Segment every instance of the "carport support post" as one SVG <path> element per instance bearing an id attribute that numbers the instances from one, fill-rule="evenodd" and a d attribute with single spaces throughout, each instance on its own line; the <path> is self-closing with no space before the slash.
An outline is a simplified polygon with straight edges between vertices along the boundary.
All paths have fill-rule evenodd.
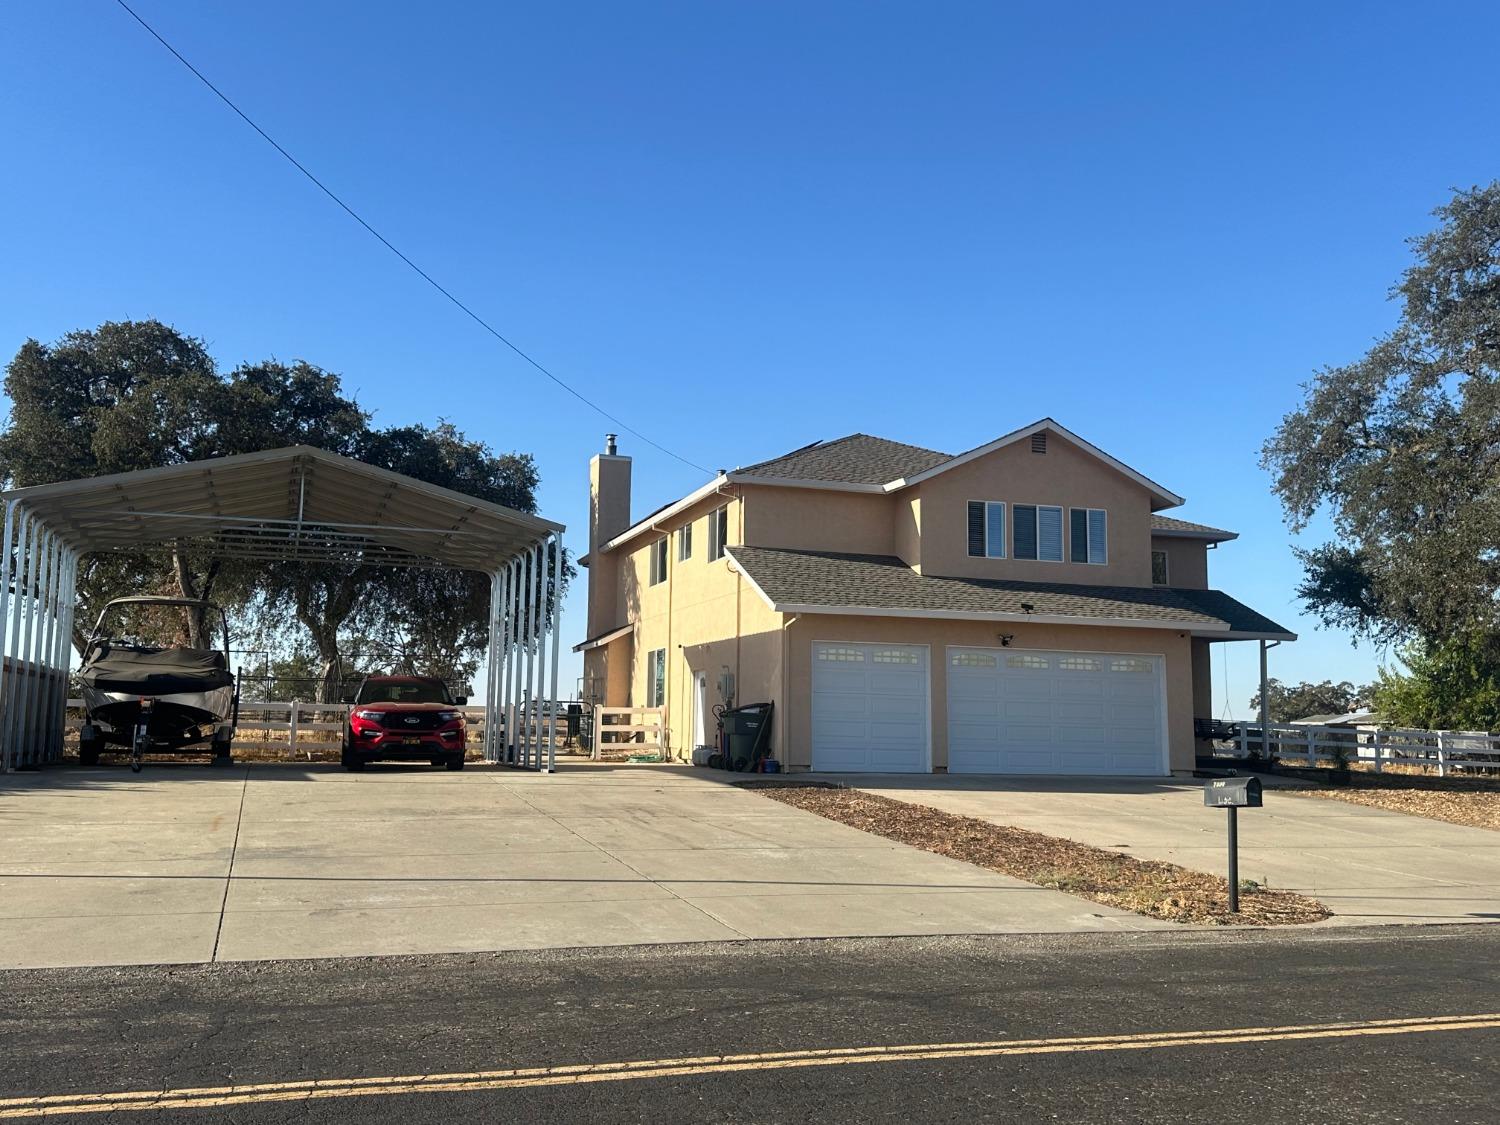
<path id="1" fill-rule="evenodd" d="M 33 560 L 27 582 L 27 596 L 28 606 L 24 629 L 23 658 L 26 668 L 26 676 L 20 696 L 21 704 L 18 724 L 15 731 L 15 742 L 20 762 L 23 766 L 31 762 L 30 748 L 37 677 L 36 657 L 41 625 L 40 618 L 51 534 L 43 527 L 33 523 Z"/>
<path id="2" fill-rule="evenodd" d="M 497 760 L 499 712 L 499 687 L 503 662 L 504 594 L 504 567 L 492 574 L 490 641 L 487 669 L 484 756 L 487 761 L 493 762 Z"/>
<path id="3" fill-rule="evenodd" d="M 8 679 L 10 643 L 12 632 L 9 628 L 10 592 L 13 574 L 13 556 L 12 545 L 15 531 L 14 518 L 18 501 L 9 501 L 6 505 L 4 521 L 3 542 L 0 546 L 0 772 L 9 772 L 9 759 L 7 749 L 3 742 L 3 729 L 8 700 Z"/>
<path id="4" fill-rule="evenodd" d="M 527 765 L 534 769 L 538 767 L 541 727 L 537 690 L 539 686 L 538 667 L 543 640 L 541 633 L 541 613 L 544 578 L 542 546 L 538 543 L 530 554 L 532 570 L 531 597 L 527 618 L 531 631 L 532 641 L 528 655 L 528 681 L 527 704 L 528 711 L 527 740 Z"/>
<path id="5" fill-rule="evenodd" d="M 1267 641 L 1263 638 L 1259 641 L 1260 701 L 1259 713 L 1262 757 L 1270 757 L 1268 681 L 1268 650 Z"/>
<path id="6" fill-rule="evenodd" d="M 48 568 L 43 622 L 39 630 L 39 663 L 46 671 L 38 687 L 37 748 L 34 759 L 38 765 L 51 760 L 55 692 L 55 672 L 56 664 L 55 647 L 58 600 L 64 569 L 63 545 L 54 535 L 52 545 L 52 557 Z"/>
<path id="7" fill-rule="evenodd" d="M 1229 912 L 1239 913 L 1239 887 L 1237 833 L 1237 808 L 1231 805 L 1227 808 L 1228 820 L 1228 870 L 1229 892 Z"/>
<path id="8" fill-rule="evenodd" d="M 550 672 L 550 689 L 551 709 L 547 747 L 547 772 L 555 772 L 555 759 L 560 645 L 560 612 L 563 546 L 560 536 L 553 536 L 553 576 L 550 603 L 549 622 L 553 635 L 552 661 Z"/>
<path id="9" fill-rule="evenodd" d="M 7 772 L 18 764 L 14 734 L 17 724 L 17 713 L 22 707 L 23 671 L 22 620 L 27 608 L 27 586 L 32 563 L 31 541 L 32 523 L 29 511 L 23 508 L 17 529 L 14 595 L 11 605 L 6 650 L 7 659 L 4 677 L 4 705 L 3 724 L 0 728 L 0 758 Z"/>
<path id="10" fill-rule="evenodd" d="M 506 682 L 506 703 L 504 760 L 509 764 L 517 764 L 519 757 L 519 745 L 516 728 L 516 700 L 520 678 L 520 648 L 521 624 L 520 601 L 524 557 L 518 557 L 512 561 L 508 605 L 510 622 L 508 633 L 508 664 Z"/>
<path id="11" fill-rule="evenodd" d="M 546 613 L 547 595 L 546 585 L 547 569 L 547 544 L 544 540 L 537 548 L 538 576 L 537 586 L 538 648 L 538 688 L 540 693 L 545 693 L 545 679 L 547 664 L 547 653 L 549 638 L 548 621 Z M 535 749 L 532 767 L 543 770 L 543 742 L 546 732 L 539 700 L 536 716 Z"/>

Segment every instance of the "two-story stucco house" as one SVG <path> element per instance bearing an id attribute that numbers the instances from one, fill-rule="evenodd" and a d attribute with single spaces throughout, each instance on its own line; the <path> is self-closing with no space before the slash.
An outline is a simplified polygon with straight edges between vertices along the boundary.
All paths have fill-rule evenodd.
<path id="1" fill-rule="evenodd" d="M 712 707 L 730 687 L 735 703 L 774 702 L 773 753 L 792 770 L 1157 775 L 1194 767 L 1196 718 L 1211 717 L 1209 645 L 1225 640 L 1294 640 L 1293 634 L 1208 584 L 1207 552 L 1236 534 L 1156 514 L 1184 500 L 1048 418 L 956 456 L 857 433 L 717 476 L 700 489 L 638 521 L 630 516 L 630 459 L 609 450 L 592 460 L 587 640 L 576 647 L 585 654 L 585 693 L 602 705 L 663 707 L 670 749 L 679 756 L 714 739 Z"/>

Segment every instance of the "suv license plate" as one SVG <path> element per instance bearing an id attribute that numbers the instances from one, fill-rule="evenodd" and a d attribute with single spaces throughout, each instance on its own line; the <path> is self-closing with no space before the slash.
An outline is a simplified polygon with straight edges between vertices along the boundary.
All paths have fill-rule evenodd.
<path id="1" fill-rule="evenodd" d="M 404 738 L 403 739 L 403 744 L 412 746 L 419 745 L 422 743 L 421 737 L 409 736 Z"/>

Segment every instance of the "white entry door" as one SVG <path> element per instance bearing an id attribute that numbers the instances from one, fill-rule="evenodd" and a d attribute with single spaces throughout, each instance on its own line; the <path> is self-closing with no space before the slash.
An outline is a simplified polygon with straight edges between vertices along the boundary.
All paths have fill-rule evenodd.
<path id="1" fill-rule="evenodd" d="M 1165 734 L 1162 657 L 1151 655 L 1026 651 L 953 647 L 947 650 L 949 772 L 1102 775 L 1165 775 L 1168 771 Z"/>
<path id="2" fill-rule="evenodd" d="M 926 646 L 815 642 L 812 647 L 812 761 L 814 770 L 844 772 L 926 772 L 930 770 L 929 658 Z"/>

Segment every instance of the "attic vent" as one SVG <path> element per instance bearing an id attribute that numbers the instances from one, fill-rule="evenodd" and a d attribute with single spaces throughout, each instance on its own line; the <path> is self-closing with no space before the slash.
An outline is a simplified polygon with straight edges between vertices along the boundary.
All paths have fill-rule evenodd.
<path id="1" fill-rule="evenodd" d="M 1044 431 L 1031 435 L 1031 452 L 1038 454 L 1045 454 L 1047 451 L 1047 435 Z"/>

